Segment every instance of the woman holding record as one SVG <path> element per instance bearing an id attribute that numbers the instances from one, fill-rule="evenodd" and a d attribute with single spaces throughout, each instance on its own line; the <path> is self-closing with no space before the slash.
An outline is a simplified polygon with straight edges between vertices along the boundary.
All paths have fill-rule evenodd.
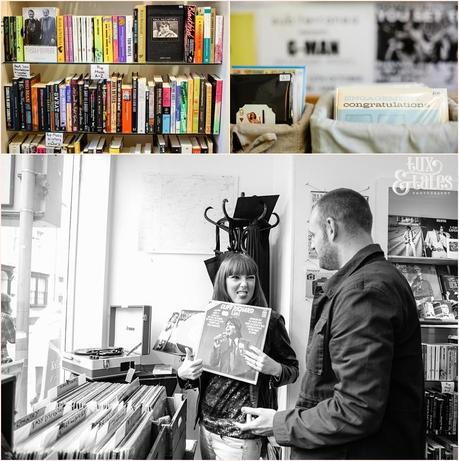
<path id="1" fill-rule="evenodd" d="M 185 360 L 178 370 L 179 382 L 182 388 L 200 387 L 197 418 L 200 422 L 200 446 L 202 459 L 218 459 L 247 460 L 260 458 L 263 443 L 263 439 L 253 434 L 241 433 L 234 423 L 246 421 L 246 417 L 240 409 L 245 406 L 254 407 L 263 407 L 277 409 L 277 393 L 275 388 L 295 381 L 298 376 L 298 363 L 295 353 L 291 347 L 283 317 L 272 310 L 263 352 L 253 346 L 248 348 L 239 343 L 237 322 L 229 319 L 226 323 L 224 333 L 215 338 L 212 353 L 214 358 L 222 361 L 223 366 L 230 366 L 231 356 L 227 352 L 224 360 L 222 352 L 230 350 L 240 359 L 242 355 L 247 366 L 259 372 L 257 384 L 255 385 L 203 371 L 202 360 L 193 360 L 188 348 Z M 230 253 L 223 261 L 217 273 L 214 285 L 213 300 L 264 307 L 268 306 L 261 287 L 257 265 L 251 257 L 237 253 Z M 236 347 L 230 347 L 233 341 Z"/>

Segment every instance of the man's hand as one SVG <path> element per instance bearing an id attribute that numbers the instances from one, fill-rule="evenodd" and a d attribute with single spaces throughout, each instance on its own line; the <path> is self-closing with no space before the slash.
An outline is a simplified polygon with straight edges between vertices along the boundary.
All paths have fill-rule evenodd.
<path id="1" fill-rule="evenodd" d="M 242 407 L 242 412 L 246 414 L 248 422 L 244 423 L 233 423 L 244 432 L 249 431 L 256 435 L 265 436 L 269 436 L 273 435 L 273 421 L 276 411 L 272 409 L 260 408 Z"/>
<path id="2" fill-rule="evenodd" d="M 200 377 L 203 371 L 202 359 L 197 360 L 193 360 L 191 350 L 188 348 L 186 348 L 186 356 L 184 361 L 177 371 L 178 376 L 182 379 L 194 380 Z"/>
<path id="3" fill-rule="evenodd" d="M 254 346 L 250 346 L 250 350 L 245 350 L 244 355 L 246 362 L 249 366 L 257 371 L 267 375 L 271 375 L 279 378 L 282 373 L 282 366 L 262 351 Z"/>

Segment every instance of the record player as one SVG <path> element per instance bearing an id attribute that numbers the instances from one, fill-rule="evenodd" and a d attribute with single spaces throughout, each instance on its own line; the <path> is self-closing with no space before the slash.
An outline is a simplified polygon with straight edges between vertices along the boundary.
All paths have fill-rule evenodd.
<path id="1" fill-rule="evenodd" d="M 63 369 L 79 374 L 84 374 L 90 379 L 104 378 L 125 375 L 130 368 L 140 370 L 142 357 L 150 354 L 151 318 L 151 306 L 139 306 L 110 306 L 109 347 L 104 348 L 92 347 L 77 349 L 70 353 L 63 352 L 62 363 Z"/>

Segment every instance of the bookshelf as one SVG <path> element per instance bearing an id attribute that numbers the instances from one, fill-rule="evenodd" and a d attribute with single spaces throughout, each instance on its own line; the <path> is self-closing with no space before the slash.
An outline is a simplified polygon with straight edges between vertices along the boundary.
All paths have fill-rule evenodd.
<path id="1" fill-rule="evenodd" d="M 218 153 L 229 153 L 229 135 L 225 127 L 229 127 L 229 110 L 228 106 L 229 96 L 229 1 L 175 1 L 164 0 L 151 2 L 133 1 L 117 1 L 103 0 L 97 1 L 82 0 L 78 1 L 3 1 L 1 7 L 1 16 L 22 16 L 22 8 L 30 7 L 37 8 L 44 7 L 59 8 L 59 14 L 96 16 L 101 15 L 132 15 L 134 7 L 140 4 L 164 4 L 173 5 L 186 4 L 215 7 L 217 14 L 223 15 L 224 19 L 223 31 L 223 57 L 221 63 L 200 64 L 183 62 L 111 63 L 99 63 L 109 65 L 109 75 L 116 71 L 125 75 L 125 83 L 130 82 L 130 76 L 132 72 L 138 72 L 139 76 L 152 79 L 153 75 L 175 75 L 192 73 L 215 74 L 223 79 L 223 88 L 220 133 L 212 136 Z M 75 74 L 84 74 L 90 72 L 90 63 L 85 62 L 71 63 L 47 63 L 27 62 L 30 66 L 31 73 L 40 74 L 42 82 L 49 82 Z M 7 130 L 4 110 L 5 100 L 3 88 L 13 78 L 13 63 L 4 61 L 3 21 L 2 23 L 2 36 L 0 41 L 2 65 L 2 97 L 0 149 L 2 153 L 8 152 L 9 140 L 19 131 Z M 109 139 L 115 136 L 125 135 L 124 142 L 126 147 L 134 146 L 138 143 L 144 144 L 152 141 L 154 135 L 148 134 L 129 133 L 124 135 L 120 133 L 88 133 L 88 140 L 101 135 Z"/>

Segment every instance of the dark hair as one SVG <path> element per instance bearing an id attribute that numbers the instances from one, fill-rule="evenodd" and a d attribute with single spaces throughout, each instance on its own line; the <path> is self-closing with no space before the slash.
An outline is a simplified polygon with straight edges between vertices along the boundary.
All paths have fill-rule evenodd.
<path id="1" fill-rule="evenodd" d="M 236 337 L 240 338 L 242 335 L 242 326 L 241 322 L 238 318 L 234 317 L 230 317 L 226 320 L 225 324 L 225 328 L 227 324 L 230 323 L 235 327 L 236 331 Z"/>
<path id="2" fill-rule="evenodd" d="M 253 297 L 248 304 L 263 307 L 267 307 L 267 302 L 261 286 L 257 264 L 250 256 L 240 253 L 229 253 L 222 262 L 216 275 L 214 283 L 213 300 L 216 300 L 224 302 L 233 302 L 227 291 L 226 286 L 226 278 L 232 275 L 254 275 L 256 283 Z"/>
<path id="3" fill-rule="evenodd" d="M 361 194 L 351 189 L 343 188 L 339 188 L 331 191 L 327 193 L 317 201 L 313 208 L 317 208 L 321 218 L 324 222 L 326 218 L 331 217 L 338 221 L 342 222 L 346 231 L 350 233 L 364 231 L 369 234 L 371 233 L 373 218 L 368 202 Z"/>

